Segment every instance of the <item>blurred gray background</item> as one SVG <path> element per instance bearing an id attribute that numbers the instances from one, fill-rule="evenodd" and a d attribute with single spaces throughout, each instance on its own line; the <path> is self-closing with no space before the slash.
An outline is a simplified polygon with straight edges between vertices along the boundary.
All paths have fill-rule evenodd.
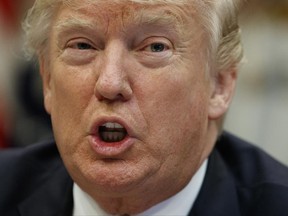
<path id="1" fill-rule="evenodd" d="M 240 23 L 242 27 L 243 42 L 245 50 L 245 61 L 241 68 L 236 94 L 226 120 L 225 129 L 259 146 L 284 163 L 288 165 L 288 0 L 254 0 L 249 2 L 249 6 L 242 12 Z M 51 136 L 51 128 L 49 119 L 43 110 L 41 86 L 36 63 L 27 63 L 23 58 L 21 50 L 23 42 L 20 37 L 21 27 L 20 21 L 34 0 L 0 0 L 0 148 L 8 147 L 21 146 L 36 142 L 47 137 Z"/>
<path id="2" fill-rule="evenodd" d="M 241 69 L 239 76 L 238 85 L 235 97 L 227 117 L 225 128 L 230 131 L 254 143 L 264 149 L 284 163 L 288 164 L 288 0 L 259 0 L 257 1 L 252 1 L 247 9 L 242 12 L 241 21 L 243 42 L 244 46 L 246 59 Z"/>

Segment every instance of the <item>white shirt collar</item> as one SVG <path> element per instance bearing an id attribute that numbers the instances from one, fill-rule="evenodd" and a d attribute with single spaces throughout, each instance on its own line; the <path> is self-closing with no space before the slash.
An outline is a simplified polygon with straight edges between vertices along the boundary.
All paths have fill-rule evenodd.
<path id="1" fill-rule="evenodd" d="M 184 216 L 188 215 L 197 197 L 202 186 L 207 168 L 208 160 L 204 162 L 188 184 L 179 192 L 177 194 L 145 211 L 135 216 L 164 216 Z M 74 182 L 73 188 L 74 208 L 73 212 L 73 216 L 112 216 L 104 212 L 94 200 L 75 183 Z"/>

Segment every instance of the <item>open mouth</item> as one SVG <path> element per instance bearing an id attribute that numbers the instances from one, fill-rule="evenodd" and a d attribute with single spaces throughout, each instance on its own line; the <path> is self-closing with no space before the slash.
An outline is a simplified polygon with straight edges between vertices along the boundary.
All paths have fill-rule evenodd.
<path id="1" fill-rule="evenodd" d="M 109 122 L 99 126 L 99 131 L 100 139 L 105 142 L 110 143 L 119 142 L 123 140 L 124 140 L 127 135 L 127 132 L 125 128 L 121 125 L 117 123 Z"/>

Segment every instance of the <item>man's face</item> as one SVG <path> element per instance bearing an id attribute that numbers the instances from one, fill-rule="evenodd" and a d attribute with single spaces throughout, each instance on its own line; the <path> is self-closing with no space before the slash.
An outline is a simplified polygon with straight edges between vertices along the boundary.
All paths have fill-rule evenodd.
<path id="1" fill-rule="evenodd" d="M 155 192 L 170 189 L 159 196 L 168 196 L 180 190 L 190 179 L 210 152 L 214 142 L 209 127 L 209 106 L 212 93 L 210 80 L 206 70 L 207 60 L 205 53 L 208 42 L 207 37 L 193 13 L 184 6 L 166 5 L 142 5 L 124 1 L 112 4 L 107 0 L 100 3 L 76 9 L 68 6 L 61 7 L 54 19 L 50 34 L 48 60 L 42 59 L 42 72 L 44 83 L 46 109 L 51 115 L 55 137 L 61 155 L 73 179 L 88 193 L 115 197 L 130 194 Z M 84 6 L 86 1 L 77 1 Z"/>

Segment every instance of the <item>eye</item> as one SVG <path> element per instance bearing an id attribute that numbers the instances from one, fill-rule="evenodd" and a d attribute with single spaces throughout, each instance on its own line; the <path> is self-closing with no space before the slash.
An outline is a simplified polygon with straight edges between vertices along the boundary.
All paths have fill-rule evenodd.
<path id="1" fill-rule="evenodd" d="M 91 43 L 85 41 L 81 41 L 77 40 L 79 41 L 75 40 L 77 41 L 70 41 L 67 45 L 68 48 L 79 50 L 88 50 L 95 49 Z"/>
<path id="2" fill-rule="evenodd" d="M 82 42 L 80 42 L 75 45 L 77 49 L 82 50 L 93 49 L 93 48 L 90 44 Z"/>
<path id="3" fill-rule="evenodd" d="M 90 63 L 97 55 L 97 49 L 94 43 L 91 41 L 85 38 L 78 38 L 70 40 L 66 43 L 64 49 L 63 47 L 63 52 L 61 52 L 61 58 L 69 64 L 72 65 L 81 65 Z"/>
<path id="4" fill-rule="evenodd" d="M 152 52 L 162 52 L 166 50 L 167 50 L 167 46 L 161 43 L 154 43 L 150 45 L 150 48 Z"/>
<path id="5" fill-rule="evenodd" d="M 171 52 L 172 52 L 173 48 L 174 48 L 173 44 L 168 38 L 164 37 L 152 36 L 154 37 L 149 37 L 139 43 L 140 44 L 139 49 L 138 51 L 142 51 L 143 52 L 147 55 L 153 55 L 162 56 Z"/>
<path id="6" fill-rule="evenodd" d="M 162 52 L 168 50 L 169 48 L 166 44 L 162 43 L 158 42 L 160 43 L 156 42 L 158 43 L 153 43 L 144 48 L 145 51 L 156 52 Z"/>
<path id="7" fill-rule="evenodd" d="M 155 68 L 163 67 L 168 64 L 174 55 L 174 50 L 175 50 L 173 42 L 169 39 L 163 36 L 156 37 L 149 37 L 139 42 L 139 44 L 136 50 L 135 55 L 140 63 L 146 67 Z"/>

